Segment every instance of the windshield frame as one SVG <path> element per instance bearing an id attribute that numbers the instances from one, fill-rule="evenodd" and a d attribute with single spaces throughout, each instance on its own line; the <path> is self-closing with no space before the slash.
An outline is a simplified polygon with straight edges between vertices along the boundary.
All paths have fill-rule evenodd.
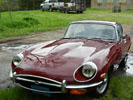
<path id="1" fill-rule="evenodd" d="M 69 38 L 65 37 L 67 33 L 69 28 L 70 28 L 70 25 L 75 24 L 98 24 L 103 25 L 112 26 L 114 29 L 115 34 L 116 38 L 116 39 L 109 40 L 111 39 L 108 40 L 110 42 L 111 40 L 111 42 L 115 42 L 119 41 L 118 35 L 117 32 L 116 27 L 117 26 L 108 24 L 100 23 L 70 23 L 67 28 L 64 34 L 63 38 L 66 39 L 80 39 L 80 38 L 75 38 L 77 37 L 73 38 L 75 37 L 70 38 L 69 36 Z M 81 37 L 82 40 L 83 39 L 93 40 L 93 38 L 91 39 L 92 38 L 88 38 L 84 37 L 86 38 Z M 100 39 L 98 40 L 102 40 L 100 41 L 107 41 L 107 38 L 106 40 L 105 38 L 105 40 L 101 38 L 102 39 Z M 98 39 L 94 39 L 97 41 Z"/>

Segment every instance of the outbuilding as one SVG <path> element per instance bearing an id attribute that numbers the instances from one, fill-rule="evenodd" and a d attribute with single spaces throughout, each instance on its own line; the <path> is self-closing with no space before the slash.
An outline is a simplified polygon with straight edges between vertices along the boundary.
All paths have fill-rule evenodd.
<path id="1" fill-rule="evenodd" d="M 107 9 L 111 9 L 115 6 L 120 6 L 122 10 L 123 9 L 133 9 L 133 0 L 87 0 L 91 2 L 90 5 L 91 8 L 100 8 Z"/>

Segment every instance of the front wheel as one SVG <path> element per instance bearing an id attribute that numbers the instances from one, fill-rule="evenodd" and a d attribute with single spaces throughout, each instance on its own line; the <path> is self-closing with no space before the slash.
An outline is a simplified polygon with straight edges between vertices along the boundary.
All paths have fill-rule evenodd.
<path id="1" fill-rule="evenodd" d="M 83 13 L 83 11 L 80 11 L 80 13 Z"/>
<path id="2" fill-rule="evenodd" d="M 109 73 L 107 73 L 105 78 L 104 79 L 103 83 L 98 87 L 96 88 L 95 93 L 96 95 L 94 96 L 99 97 L 103 95 L 104 95 L 108 88 L 110 80 L 110 71 L 107 72 Z"/>
<path id="3" fill-rule="evenodd" d="M 64 10 L 60 9 L 58 10 L 61 12 Z"/>
<path id="4" fill-rule="evenodd" d="M 41 11 L 44 12 L 44 10 L 41 6 Z"/>
<path id="5" fill-rule="evenodd" d="M 77 13 L 80 13 L 80 11 L 77 11 Z"/>
<path id="6" fill-rule="evenodd" d="M 125 68 L 126 67 L 126 63 L 128 58 L 128 54 L 127 53 L 124 59 L 123 59 L 119 65 L 121 68 Z"/>
<path id="7" fill-rule="evenodd" d="M 53 11 L 52 7 L 50 7 L 49 10 L 51 13 Z"/>
<path id="8" fill-rule="evenodd" d="M 66 10 L 63 12 L 67 14 L 68 12 L 68 10 Z"/>

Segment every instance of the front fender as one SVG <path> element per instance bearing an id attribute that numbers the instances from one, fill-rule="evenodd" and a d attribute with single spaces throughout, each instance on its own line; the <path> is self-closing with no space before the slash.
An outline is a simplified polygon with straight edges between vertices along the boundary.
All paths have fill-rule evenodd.
<path id="1" fill-rule="evenodd" d="M 112 67 L 112 65 L 114 65 L 114 62 L 116 60 L 116 56 L 114 56 L 115 55 L 115 52 L 112 52 L 112 50 L 110 48 L 107 48 L 102 50 L 96 53 L 94 56 L 91 57 L 91 59 L 97 66 L 98 67 L 98 72 L 96 76 L 97 77 L 97 79 L 100 79 L 101 74 L 103 74 L 103 73 L 107 73 L 111 66 Z M 115 50 L 113 50 L 113 51 L 115 51 Z M 114 49 L 115 49 L 115 48 Z"/>

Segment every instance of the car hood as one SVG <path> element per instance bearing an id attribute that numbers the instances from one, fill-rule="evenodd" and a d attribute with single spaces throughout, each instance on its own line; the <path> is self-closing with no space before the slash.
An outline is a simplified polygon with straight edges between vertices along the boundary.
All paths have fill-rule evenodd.
<path id="1" fill-rule="evenodd" d="M 38 45 L 36 45 L 28 49 L 24 52 L 24 59 L 19 68 L 22 69 L 17 72 L 20 74 L 34 74 L 47 77 L 58 80 L 60 81 L 64 79 L 68 80 L 72 79 L 73 74 L 75 70 L 85 62 L 88 61 L 93 61 L 96 57 L 96 53 L 98 57 L 101 51 L 105 53 L 104 51 L 108 48 L 112 46 L 112 43 L 99 41 L 94 40 L 72 39 L 62 39 L 55 41 L 51 42 L 46 45 L 46 43 L 42 43 Z M 57 78 L 59 79 L 56 79 Z"/>

